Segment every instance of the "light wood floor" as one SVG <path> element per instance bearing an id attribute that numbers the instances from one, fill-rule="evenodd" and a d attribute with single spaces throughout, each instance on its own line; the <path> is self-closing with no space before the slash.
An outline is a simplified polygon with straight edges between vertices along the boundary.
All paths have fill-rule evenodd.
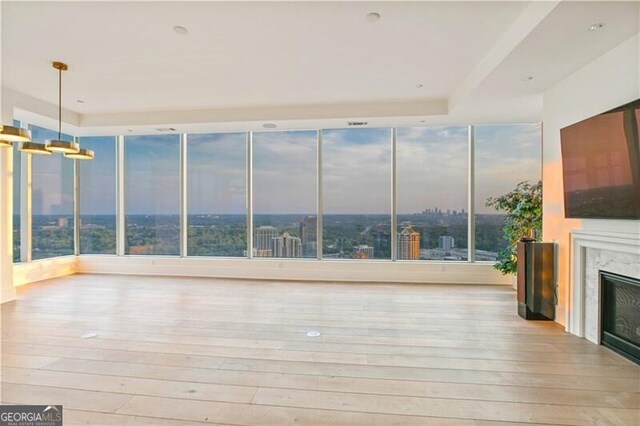
<path id="1" fill-rule="evenodd" d="M 2 306 L 2 403 L 64 404 L 65 425 L 83 424 L 172 425 L 216 424 L 467 425 L 509 424 L 640 425 L 640 367 L 603 348 L 567 334 L 556 323 L 523 321 L 515 313 L 515 293 L 508 287 L 477 286 L 294 283 L 123 276 L 76 275 L 19 288 L 19 300 Z M 306 337 L 308 330 L 320 330 L 321 338 Z M 98 332 L 97 338 L 81 338 L 88 332 Z"/>

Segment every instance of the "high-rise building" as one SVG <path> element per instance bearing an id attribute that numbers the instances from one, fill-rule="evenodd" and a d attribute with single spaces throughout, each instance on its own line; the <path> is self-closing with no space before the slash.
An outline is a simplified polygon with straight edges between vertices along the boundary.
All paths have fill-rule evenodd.
<path id="1" fill-rule="evenodd" d="M 358 259 L 373 259 L 374 257 L 374 248 L 370 246 L 366 245 L 359 245 L 354 248 L 353 258 Z"/>
<path id="2" fill-rule="evenodd" d="M 413 229 L 411 225 L 407 225 L 397 236 L 397 259 L 402 260 L 418 260 L 420 257 L 420 234 Z"/>
<path id="3" fill-rule="evenodd" d="M 62 218 L 58 218 L 57 227 L 60 228 L 67 228 L 68 226 L 68 218 L 64 217 L 60 217 Z"/>
<path id="4" fill-rule="evenodd" d="M 278 232 L 276 228 L 272 226 L 261 226 L 255 229 L 254 249 L 259 250 L 272 250 L 273 246 L 273 239 L 278 237 Z"/>
<path id="5" fill-rule="evenodd" d="M 317 216 L 308 216 L 300 220 L 299 227 L 300 237 L 302 245 L 302 255 L 306 257 L 315 257 L 317 248 Z"/>
<path id="6" fill-rule="evenodd" d="M 279 237 L 273 238 L 273 256 L 277 257 L 292 258 L 298 258 L 302 256 L 302 248 L 301 239 L 297 237 L 292 236 L 286 232 Z"/>
<path id="7" fill-rule="evenodd" d="M 445 250 L 449 250 L 453 248 L 455 248 L 455 241 L 453 237 L 449 236 L 441 236 L 439 237 L 438 238 L 438 247 L 441 249 Z"/>

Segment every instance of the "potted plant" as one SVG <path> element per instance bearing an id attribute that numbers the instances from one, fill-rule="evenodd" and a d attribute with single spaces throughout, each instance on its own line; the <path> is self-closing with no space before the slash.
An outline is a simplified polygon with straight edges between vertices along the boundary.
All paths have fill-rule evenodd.
<path id="1" fill-rule="evenodd" d="M 515 274 L 517 270 L 517 242 L 524 239 L 537 241 L 541 240 L 542 220 L 542 181 L 532 184 L 527 181 L 519 183 L 513 191 L 496 198 L 491 197 L 486 202 L 486 207 L 493 207 L 497 210 L 507 212 L 503 230 L 504 239 L 509 243 L 508 247 L 500 252 L 498 259 L 494 267 L 503 274 Z"/>

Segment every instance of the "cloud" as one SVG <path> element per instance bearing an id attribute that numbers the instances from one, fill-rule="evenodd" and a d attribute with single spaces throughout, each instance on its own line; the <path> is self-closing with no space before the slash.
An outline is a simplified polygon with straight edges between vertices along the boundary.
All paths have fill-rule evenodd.
<path id="1" fill-rule="evenodd" d="M 253 141 L 253 198 L 254 212 L 258 214 L 279 213 L 297 213 L 312 214 L 316 212 L 317 184 L 317 135 L 315 131 L 293 131 L 289 132 L 267 132 L 254 134 Z"/>
<path id="2" fill-rule="evenodd" d="M 324 213 L 360 213 L 381 214 L 390 212 L 391 158 L 391 129 L 358 129 L 356 130 L 331 130 L 323 131 L 323 169 Z"/>
<path id="3" fill-rule="evenodd" d="M 427 208 L 435 208 L 457 210 L 466 209 L 467 201 L 467 186 L 468 130 L 467 126 L 452 126 L 448 127 L 435 127 L 399 129 L 397 137 L 397 200 L 399 213 L 413 213 L 421 211 Z"/>
<path id="4" fill-rule="evenodd" d="M 180 204 L 180 183 L 179 168 L 180 148 L 178 135 L 159 135 L 157 136 L 135 136 L 125 138 L 125 209 L 127 214 L 179 214 Z"/>
<path id="5" fill-rule="evenodd" d="M 458 210 L 467 206 L 468 126 L 433 126 L 397 129 L 397 196 L 399 213 L 412 213 L 435 207 Z M 338 129 L 322 131 L 324 208 L 325 213 L 389 213 L 391 177 L 391 128 L 377 129 Z M 255 213 L 315 213 L 317 184 L 317 131 L 312 131 L 255 132 L 253 150 L 253 199 Z M 188 156 L 189 212 L 207 214 L 244 213 L 246 198 L 246 133 L 225 134 L 188 134 Z M 509 191 L 521 180 L 539 180 L 541 172 L 541 129 L 539 124 L 476 126 L 476 207 L 479 212 L 489 212 L 484 206 L 485 198 Z M 179 135 L 127 136 L 125 142 L 126 213 L 153 214 L 179 214 Z M 81 181 L 91 188 L 81 200 L 82 212 L 111 214 L 115 208 L 115 192 L 107 182 L 115 182 L 115 152 L 114 137 L 81 138 L 81 144 L 97 151 L 96 161 L 80 165 Z M 34 180 L 52 202 L 69 198 L 63 196 L 73 186 L 72 173 L 61 174 L 55 163 L 34 158 Z M 52 137 L 53 132 L 42 129 L 35 132 L 39 138 Z M 100 184 L 102 191 L 94 190 Z"/>
<path id="6" fill-rule="evenodd" d="M 80 183 L 80 214 L 84 215 L 103 214 L 116 214 L 116 141 L 115 137 L 84 137 L 79 139 L 80 146 L 95 151 L 95 160 L 79 162 Z"/>
<path id="7" fill-rule="evenodd" d="M 541 124 L 517 124 L 513 125 L 476 126 L 476 144 L 475 148 L 476 158 L 476 212 L 481 213 L 488 213 L 495 212 L 495 210 L 484 206 L 487 198 L 499 196 L 514 189 L 519 182 L 526 180 L 536 183 L 541 177 Z"/>

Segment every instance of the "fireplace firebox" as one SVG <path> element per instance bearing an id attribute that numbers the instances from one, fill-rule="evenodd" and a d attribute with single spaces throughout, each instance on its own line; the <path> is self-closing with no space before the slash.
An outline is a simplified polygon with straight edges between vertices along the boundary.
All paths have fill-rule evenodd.
<path id="1" fill-rule="evenodd" d="M 601 293 L 601 343 L 607 347 L 630 359 L 636 363 L 640 364 L 640 279 L 625 276 L 604 271 L 600 271 Z"/>

